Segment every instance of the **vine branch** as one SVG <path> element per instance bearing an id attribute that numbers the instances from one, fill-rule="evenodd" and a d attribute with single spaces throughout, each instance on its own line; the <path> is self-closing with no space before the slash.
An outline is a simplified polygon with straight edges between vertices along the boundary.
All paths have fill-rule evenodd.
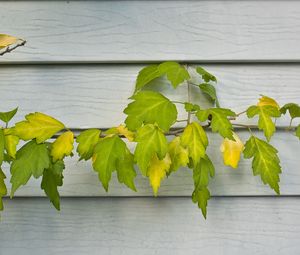
<path id="1" fill-rule="evenodd" d="M 26 40 L 21 40 L 21 41 L 20 43 L 15 45 L 16 46 L 11 47 L 7 46 L 9 47 L 6 47 L 4 51 L 0 52 L 0 56 L 4 56 L 3 55 L 11 52 L 19 47 L 24 46 L 26 44 Z"/>

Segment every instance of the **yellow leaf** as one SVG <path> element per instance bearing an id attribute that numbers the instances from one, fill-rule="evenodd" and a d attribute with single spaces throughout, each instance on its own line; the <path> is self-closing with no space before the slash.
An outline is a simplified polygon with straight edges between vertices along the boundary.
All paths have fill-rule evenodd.
<path id="1" fill-rule="evenodd" d="M 181 144 L 180 137 L 176 137 L 169 143 L 168 148 L 168 150 L 172 163 L 170 167 L 170 171 L 176 171 L 179 167 L 188 165 L 189 160 L 189 156 L 188 149 L 184 148 Z"/>
<path id="2" fill-rule="evenodd" d="M 277 102 L 273 99 L 269 97 L 265 96 L 263 96 L 259 99 L 259 103 L 258 101 L 257 106 L 263 106 L 267 105 L 276 107 L 276 108 L 280 109 L 280 107 Z"/>
<path id="3" fill-rule="evenodd" d="M 7 154 L 11 157 L 15 159 L 16 156 L 17 146 L 19 142 L 19 137 L 12 135 L 5 135 L 5 147 Z"/>
<path id="4" fill-rule="evenodd" d="M 224 139 L 220 149 L 223 154 L 223 158 L 224 164 L 230 166 L 234 168 L 237 168 L 240 158 L 242 150 L 243 152 L 244 147 L 243 143 L 237 135 L 238 134 L 233 133 L 233 136 L 235 140 L 236 141 L 230 140 L 227 138 Z"/>
<path id="5" fill-rule="evenodd" d="M 36 112 L 37 113 L 32 113 L 25 116 L 26 120 L 16 123 L 15 127 L 12 130 L 12 134 L 17 136 L 21 139 L 26 140 L 30 140 L 36 138 L 37 143 L 41 143 L 50 138 L 59 131 L 65 128 L 64 124 L 57 120 L 52 117 L 42 113 Z"/>
<path id="6" fill-rule="evenodd" d="M 21 39 L 8 35 L 4 34 L 0 34 L 0 49 L 1 49 L 16 43 L 16 42 Z"/>
<path id="7" fill-rule="evenodd" d="M 125 136 L 130 142 L 134 141 L 135 136 L 134 132 L 130 131 L 126 126 L 121 124 L 117 127 L 112 128 L 106 131 L 105 133 L 109 135 L 112 134 L 117 134 Z"/>
<path id="8" fill-rule="evenodd" d="M 151 186 L 152 186 L 153 190 L 155 196 L 157 196 L 158 190 L 160 186 L 161 181 L 165 178 L 167 173 L 169 170 L 171 164 L 171 160 L 169 154 L 166 154 L 165 158 L 163 160 L 159 160 L 159 159 L 155 153 L 151 160 L 148 170 L 148 174 Z"/>
<path id="9" fill-rule="evenodd" d="M 51 149 L 51 153 L 50 153 L 53 158 L 54 163 L 55 162 L 62 159 L 66 156 L 67 156 L 71 155 L 73 148 L 74 139 L 74 135 L 71 131 L 67 131 L 58 137 L 54 143 L 52 145 Z"/>

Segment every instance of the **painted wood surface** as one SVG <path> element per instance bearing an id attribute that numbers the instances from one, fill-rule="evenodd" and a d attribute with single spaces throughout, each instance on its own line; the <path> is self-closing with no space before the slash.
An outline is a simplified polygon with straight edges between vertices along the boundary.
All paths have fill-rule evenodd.
<path id="1" fill-rule="evenodd" d="M 254 1 L 0 1 L 1 32 L 17 35 L 27 39 L 28 43 L 26 47 L 6 56 L 4 60 L 19 62 L 49 62 L 68 62 L 72 61 L 85 62 L 117 62 L 146 61 L 173 59 L 184 61 L 300 61 L 299 45 L 300 37 L 300 2 L 291 0 L 285 1 L 272 0 L 268 1 L 259 1 Z"/>
<path id="2" fill-rule="evenodd" d="M 0 240 L 0 254 L 25 254 L 65 254 L 135 254 L 151 255 L 158 254 L 195 255 L 200 253 L 215 255 L 226 254 L 265 255 L 298 254 L 300 249 L 299 237 L 300 233 L 300 198 L 247 198 L 213 198 L 210 202 L 208 208 L 208 220 L 204 220 L 200 212 L 189 198 L 142 198 L 62 199 L 62 212 L 56 212 L 46 199 L 19 199 L 11 201 L 5 201 L 6 211 L 1 215 Z"/>
<path id="3" fill-rule="evenodd" d="M 21 120 L 27 112 L 40 111 L 52 115 L 65 123 L 68 127 L 75 128 L 100 127 L 104 128 L 119 125 L 126 118 L 122 111 L 129 102 L 128 98 L 132 95 L 137 74 L 144 65 L 26 65 L 24 66 L 0 66 L 0 83 L 1 95 L 0 106 L 1 110 L 8 110 L 19 105 L 19 112 L 15 120 Z M 229 64 L 223 65 L 211 64 L 209 65 L 201 65 L 217 76 L 218 80 L 217 90 L 221 106 L 230 108 L 237 112 L 241 112 L 251 105 L 256 104 L 261 93 L 276 98 L 281 105 L 290 102 L 300 103 L 300 64 L 261 64 L 257 65 L 249 64 Z M 153 87 L 162 86 L 161 92 L 173 100 L 187 101 L 187 90 L 185 84 L 175 90 L 163 80 L 158 80 Z M 193 101 L 207 107 L 211 106 L 205 97 L 194 96 Z M 187 117 L 180 105 L 178 106 L 180 120 Z M 289 121 L 287 117 L 277 121 L 277 125 L 286 125 Z M 198 88 L 193 88 L 193 95 L 198 94 Z M 244 122 L 250 124 L 258 120 Z M 247 121 L 242 117 L 241 122 Z"/>

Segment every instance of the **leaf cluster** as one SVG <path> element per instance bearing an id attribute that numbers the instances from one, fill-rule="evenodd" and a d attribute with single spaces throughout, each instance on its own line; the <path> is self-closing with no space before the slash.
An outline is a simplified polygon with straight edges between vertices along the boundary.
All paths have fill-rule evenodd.
<path id="1" fill-rule="evenodd" d="M 41 178 L 41 188 L 49 198 L 56 209 L 60 209 L 59 189 L 63 184 L 63 176 L 65 169 L 64 158 L 73 156 L 75 147 L 80 160 L 91 161 L 91 165 L 97 175 L 104 189 L 108 192 L 110 181 L 115 175 L 119 182 L 125 185 L 133 191 L 137 191 L 134 181 L 139 171 L 143 177 L 147 178 L 155 196 L 159 194 L 159 189 L 163 180 L 177 171 L 192 171 L 194 189 L 191 195 L 192 201 L 198 205 L 205 218 L 207 214 L 207 205 L 211 195 L 209 188 L 209 182 L 214 176 L 216 171 L 213 162 L 209 157 L 207 149 L 210 143 L 207 132 L 211 131 L 221 136 L 223 140 L 220 149 L 224 160 L 224 164 L 236 168 L 242 155 L 247 159 L 252 160 L 252 170 L 254 176 L 258 175 L 264 184 L 269 185 L 278 195 L 280 191 L 280 175 L 282 170 L 277 150 L 270 142 L 276 128 L 274 119 L 289 113 L 291 120 L 300 117 L 300 106 L 294 103 L 290 103 L 281 107 L 274 99 L 263 95 L 256 104 L 245 110 L 246 116 L 257 121 L 258 128 L 263 131 L 265 138 L 258 138 L 252 132 L 250 126 L 244 125 L 250 132 L 249 139 L 243 142 L 235 131 L 234 122 L 242 113 L 237 114 L 233 110 L 221 107 L 216 92 L 217 78 L 202 67 L 195 67 L 196 78 L 192 76 L 193 67 L 189 67 L 175 62 L 164 62 L 164 63 L 146 66 L 138 74 L 133 95 L 129 98 L 130 102 L 124 110 L 126 117 L 123 124 L 104 131 L 96 128 L 88 129 L 78 134 L 69 129 L 60 121 L 43 113 L 38 112 L 27 114 L 24 120 L 16 123 L 9 128 L 9 123 L 17 112 L 17 108 L 7 112 L 0 112 L 0 120 L 4 123 L 0 129 L 0 209 L 3 209 L 2 199 L 7 193 L 5 181 L 6 177 L 1 167 L 4 162 L 10 166 L 11 198 L 21 186 L 26 185 L 30 178 Z M 194 86 L 211 100 L 211 107 L 205 109 L 200 102 L 179 102 L 173 101 L 151 87 L 153 81 L 163 76 L 175 90 L 178 86 Z M 187 115 L 186 125 L 177 125 L 183 122 L 177 119 L 180 105 Z M 295 134 L 300 140 L 300 129 L 298 125 Z M 136 146 L 128 146 L 132 142 Z"/>

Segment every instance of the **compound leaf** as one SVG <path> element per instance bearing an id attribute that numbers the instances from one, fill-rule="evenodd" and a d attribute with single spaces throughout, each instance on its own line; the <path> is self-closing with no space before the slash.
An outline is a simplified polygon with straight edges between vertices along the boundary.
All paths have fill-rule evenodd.
<path id="1" fill-rule="evenodd" d="M 207 210 L 207 203 L 210 198 L 210 193 L 207 187 L 209 183 L 209 177 L 213 177 L 214 175 L 215 170 L 213 165 L 211 161 L 206 154 L 205 157 L 201 158 L 199 162 L 194 166 L 193 172 L 194 186 L 194 190 L 192 196 L 192 198 L 193 202 L 198 204 L 198 206 L 201 210 L 204 217 L 205 218 L 206 218 Z"/>
<path id="2" fill-rule="evenodd" d="M 279 175 L 281 171 L 280 161 L 277 154 L 278 152 L 273 146 L 266 142 L 254 136 L 251 136 L 245 145 L 244 153 L 244 157 L 249 159 L 253 157 L 252 166 L 254 176 L 260 175 L 262 180 L 264 184 L 268 184 L 278 195 L 280 193 L 279 186 L 279 182 L 280 180 Z"/>
<path id="3" fill-rule="evenodd" d="M 135 140 L 137 143 L 134 154 L 134 158 L 141 171 L 143 175 L 147 176 L 147 170 L 149 166 L 150 161 L 156 154 L 161 161 L 166 155 L 168 148 L 167 140 L 164 134 L 160 128 L 152 124 L 147 124 L 139 129 L 136 136 Z"/>
<path id="4" fill-rule="evenodd" d="M 181 144 L 180 137 L 175 137 L 168 145 L 168 151 L 171 161 L 171 165 L 169 171 L 169 172 L 173 172 L 177 170 L 180 167 L 185 166 L 188 164 L 189 160 L 189 156 L 188 149 L 183 147 Z"/>
<path id="5" fill-rule="evenodd" d="M 51 147 L 51 150 L 50 155 L 52 156 L 53 162 L 56 162 L 57 160 L 61 160 L 66 156 L 67 156 L 71 155 L 73 150 L 74 145 L 74 136 L 73 132 L 69 131 L 67 131 L 60 135 L 53 143 Z"/>
<path id="6" fill-rule="evenodd" d="M 78 155 L 79 153 L 80 159 L 78 160 L 83 160 L 81 159 L 87 160 L 91 158 L 93 154 L 94 149 L 100 138 L 100 135 L 101 131 L 97 129 L 89 129 L 80 133 L 80 135 L 76 138 L 76 142 L 78 143 L 77 149 Z"/>
<path id="7" fill-rule="evenodd" d="M 230 140 L 227 138 L 224 139 L 222 145 L 221 143 L 220 149 L 223 155 L 223 160 L 224 164 L 232 167 L 233 168 L 237 168 L 240 158 L 242 152 L 244 148 L 243 142 L 240 139 L 236 133 L 233 133 L 233 136 L 234 140 Z"/>
<path id="8" fill-rule="evenodd" d="M 165 158 L 164 158 L 161 160 L 160 160 L 155 153 L 150 162 L 150 164 L 147 173 L 148 177 L 149 175 L 149 180 L 152 187 L 153 188 L 154 196 L 157 196 L 158 190 L 160 186 L 161 181 L 165 178 L 169 170 L 171 164 L 171 160 L 169 154 L 166 154 Z"/>
<path id="9" fill-rule="evenodd" d="M 129 104 L 123 112 L 128 115 L 125 121 L 127 127 L 131 130 L 135 130 L 139 128 L 143 124 L 156 124 L 165 131 L 168 131 L 172 124 L 176 121 L 177 115 L 177 110 L 175 105 L 168 99 L 161 94 L 156 92 L 150 91 L 142 91 L 135 95 L 130 98 L 136 101 Z"/>
<path id="10" fill-rule="evenodd" d="M 12 134 L 17 136 L 21 139 L 27 141 L 25 140 L 30 140 L 36 138 L 36 143 L 41 143 L 50 138 L 59 131 L 60 131 L 65 128 L 64 124 L 57 120 L 52 117 L 42 113 L 36 112 L 37 113 L 32 113 L 25 116 L 25 121 L 18 122 L 12 130 Z"/>
<path id="11" fill-rule="evenodd" d="M 211 109 L 203 110 L 199 110 L 196 114 L 197 118 L 202 122 L 208 120 L 211 116 L 211 127 L 213 132 L 217 132 L 222 136 L 229 139 L 234 140 L 233 137 L 233 128 L 231 123 L 228 118 L 230 116 L 232 117 L 237 115 L 234 112 L 228 109 L 222 108 L 209 108 Z"/>
<path id="12" fill-rule="evenodd" d="M 206 148 L 208 144 L 208 139 L 206 134 L 202 127 L 197 122 L 193 122 L 186 126 L 181 137 L 181 145 L 188 150 L 189 157 L 193 160 L 193 165 L 197 165 L 201 158 L 205 157 L 206 152 Z"/>
<path id="13" fill-rule="evenodd" d="M 63 171 L 65 168 L 64 162 L 61 160 L 59 160 L 54 163 L 51 163 L 49 168 L 44 170 L 41 185 L 41 187 L 50 200 L 50 201 L 54 206 L 57 210 L 60 210 L 60 199 L 58 189 L 59 186 L 62 186 L 63 182 Z"/>
<path id="14" fill-rule="evenodd" d="M 28 181 L 32 175 L 36 178 L 40 177 L 43 174 L 44 170 L 48 168 L 50 163 L 50 160 L 48 152 L 47 145 L 43 143 L 44 144 L 37 144 L 35 140 L 33 140 L 24 145 L 16 154 L 16 159 L 12 161 L 11 168 L 11 179 L 10 181 L 12 184 L 11 196 L 12 198 L 15 192 L 21 185 L 25 185 Z"/>

